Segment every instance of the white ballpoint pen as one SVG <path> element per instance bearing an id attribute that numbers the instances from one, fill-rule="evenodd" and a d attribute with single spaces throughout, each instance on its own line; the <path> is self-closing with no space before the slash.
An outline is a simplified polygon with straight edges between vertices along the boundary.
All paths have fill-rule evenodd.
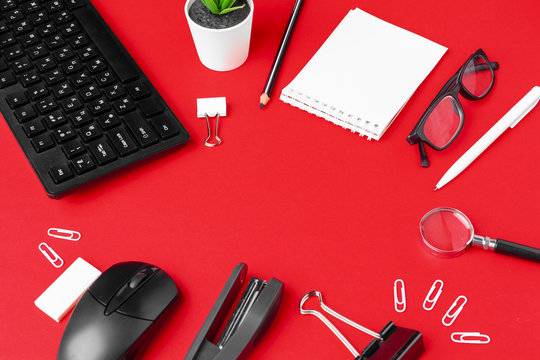
<path id="1" fill-rule="evenodd" d="M 536 86 L 515 105 L 489 130 L 466 152 L 454 163 L 442 177 L 437 184 L 434 190 L 438 190 L 448 183 L 457 176 L 465 169 L 486 149 L 501 135 L 509 128 L 512 128 L 516 125 L 536 106 L 540 99 L 540 87 Z"/>

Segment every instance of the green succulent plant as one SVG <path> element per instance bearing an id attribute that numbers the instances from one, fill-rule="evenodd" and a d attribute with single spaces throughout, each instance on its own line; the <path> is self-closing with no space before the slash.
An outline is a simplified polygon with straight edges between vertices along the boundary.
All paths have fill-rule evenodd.
<path id="1" fill-rule="evenodd" d="M 233 7 L 236 0 L 201 0 L 202 2 L 213 14 L 220 15 L 226 14 L 232 11 L 243 8 L 245 5 Z"/>

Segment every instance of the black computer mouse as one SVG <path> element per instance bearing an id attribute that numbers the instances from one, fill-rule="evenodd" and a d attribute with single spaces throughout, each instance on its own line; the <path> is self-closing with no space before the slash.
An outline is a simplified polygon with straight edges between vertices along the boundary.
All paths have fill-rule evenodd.
<path id="1" fill-rule="evenodd" d="M 57 356 L 57 360 L 123 360 L 139 358 L 150 338 L 171 308 L 181 297 L 173 280 L 162 270 L 155 266 L 142 262 L 123 262 L 114 265 L 104 272 L 83 295 L 73 311 L 62 338 Z"/>

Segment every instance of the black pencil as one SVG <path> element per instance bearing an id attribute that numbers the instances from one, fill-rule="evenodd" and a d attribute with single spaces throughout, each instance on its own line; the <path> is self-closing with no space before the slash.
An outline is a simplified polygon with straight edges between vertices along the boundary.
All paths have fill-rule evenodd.
<path id="1" fill-rule="evenodd" d="M 280 68 L 285 54 L 293 31 L 302 5 L 304 0 L 297 0 L 294 6 L 288 23 L 284 33 L 279 47 L 270 72 L 265 85 L 263 92 L 260 97 L 260 107 L 261 109 L 269 102 L 272 91 Z"/>

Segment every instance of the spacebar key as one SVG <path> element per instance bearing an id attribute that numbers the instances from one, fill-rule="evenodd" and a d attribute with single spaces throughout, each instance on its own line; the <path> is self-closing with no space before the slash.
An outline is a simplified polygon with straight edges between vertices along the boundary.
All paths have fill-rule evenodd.
<path id="1" fill-rule="evenodd" d="M 83 7 L 72 10 L 74 15 L 84 28 L 91 39 L 103 54 L 105 58 L 123 83 L 138 77 L 138 72 L 133 60 L 126 55 L 122 48 L 118 46 L 119 41 L 108 30 L 108 26 L 96 12 L 86 7 Z"/>

